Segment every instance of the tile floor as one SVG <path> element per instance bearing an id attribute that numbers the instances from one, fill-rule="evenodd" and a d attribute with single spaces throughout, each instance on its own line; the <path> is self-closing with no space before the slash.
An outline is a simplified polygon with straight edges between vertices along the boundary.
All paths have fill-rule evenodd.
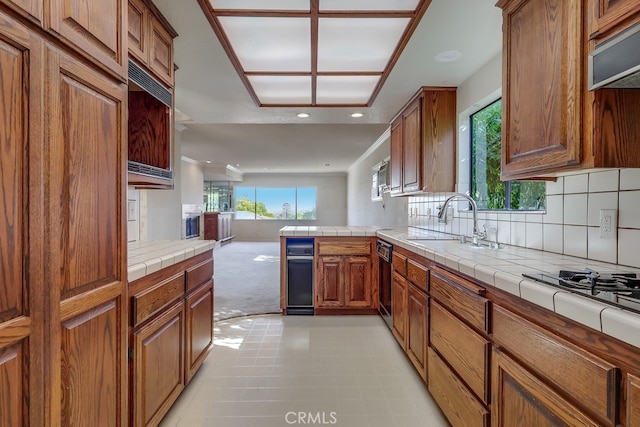
<path id="1" fill-rule="evenodd" d="M 200 370 L 161 423 L 161 427 L 238 426 L 264 427 L 300 425 L 331 425 L 349 427 L 381 427 L 448 426 L 447 421 L 431 398 L 421 380 L 379 316 L 296 316 L 262 315 L 215 322 L 215 346 Z"/>

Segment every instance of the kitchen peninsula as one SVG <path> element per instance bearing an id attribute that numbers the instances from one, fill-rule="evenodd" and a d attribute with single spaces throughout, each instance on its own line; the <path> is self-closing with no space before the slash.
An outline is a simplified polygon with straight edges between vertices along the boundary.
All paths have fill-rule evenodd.
<path id="1" fill-rule="evenodd" d="M 286 227 L 280 230 L 281 239 L 300 237 L 349 239 L 375 236 L 392 245 L 392 332 L 452 425 L 486 425 L 490 422 L 502 425 L 518 425 L 515 415 L 525 412 L 531 426 L 550 415 L 570 424 L 579 421 L 580 425 L 636 425 L 640 420 L 640 311 L 592 299 L 588 296 L 525 279 L 521 273 L 566 269 L 579 270 L 589 267 L 603 271 L 628 271 L 632 268 L 547 252 L 510 246 L 499 249 L 475 247 L 452 236 L 448 238 L 416 228 Z M 377 289 L 375 275 L 372 288 Z M 419 296 L 425 303 L 417 304 Z"/>

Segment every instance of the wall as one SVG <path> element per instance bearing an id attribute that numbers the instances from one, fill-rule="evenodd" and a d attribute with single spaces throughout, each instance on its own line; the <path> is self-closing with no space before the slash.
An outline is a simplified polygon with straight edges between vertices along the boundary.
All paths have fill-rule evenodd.
<path id="1" fill-rule="evenodd" d="M 545 212 L 478 212 L 478 223 L 481 231 L 485 226 L 489 231 L 488 238 L 505 244 L 553 252 L 588 259 L 585 264 L 598 269 L 597 261 L 620 264 L 632 267 L 640 267 L 640 254 L 636 243 L 640 237 L 640 169 L 601 169 L 563 174 L 554 182 L 548 182 L 546 186 L 547 199 Z M 500 96 L 500 62 L 495 58 L 460 86 L 458 92 L 459 129 L 458 192 L 469 192 L 469 133 L 468 116 Z M 408 208 L 408 225 L 456 234 L 472 235 L 473 221 L 466 202 L 453 202 L 454 218 L 447 224 L 439 223 L 436 216 L 442 203 L 451 194 L 435 193 L 428 195 L 410 198 Z M 599 215 L 601 209 L 615 209 L 618 216 L 618 223 L 612 238 L 600 238 Z M 547 268 L 552 270 L 558 266 Z"/>
<path id="2" fill-rule="evenodd" d="M 377 142 L 359 159 L 349 169 L 347 185 L 348 185 L 348 226 L 367 226 L 371 225 L 382 226 L 407 226 L 407 205 L 408 199 L 404 197 L 390 197 L 389 193 L 383 193 L 383 201 L 371 201 L 371 194 L 373 166 L 389 157 L 390 153 L 390 141 L 389 132 L 385 132 Z"/>
<path id="3" fill-rule="evenodd" d="M 257 220 L 233 220 L 231 226 L 232 235 L 236 236 L 235 240 L 246 241 L 279 241 L 279 229 L 288 225 L 335 226 L 347 225 L 347 176 L 343 174 L 245 174 L 242 182 L 234 184 L 246 187 L 317 187 L 317 220 L 313 221 Z"/>

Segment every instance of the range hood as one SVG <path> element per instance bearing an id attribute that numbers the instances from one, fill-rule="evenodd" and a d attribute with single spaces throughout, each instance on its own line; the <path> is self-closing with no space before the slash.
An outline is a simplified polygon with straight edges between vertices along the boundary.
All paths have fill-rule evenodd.
<path id="1" fill-rule="evenodd" d="M 589 56 L 588 68 L 589 90 L 601 88 L 632 89 L 640 89 L 640 24 L 636 24 L 597 47 Z"/>

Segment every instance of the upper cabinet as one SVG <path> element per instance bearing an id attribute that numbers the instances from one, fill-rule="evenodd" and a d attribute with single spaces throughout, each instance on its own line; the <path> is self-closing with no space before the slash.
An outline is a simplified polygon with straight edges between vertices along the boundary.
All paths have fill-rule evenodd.
<path id="1" fill-rule="evenodd" d="M 174 87 L 173 40 L 177 34 L 151 2 L 142 0 L 129 0 L 128 7 L 128 26 L 129 54 L 152 72 L 153 76 L 157 78 L 170 87 Z"/>
<path id="2" fill-rule="evenodd" d="M 503 113 L 502 136 L 502 180 L 533 178 L 572 169 L 603 167 L 640 167 L 640 152 L 637 148 L 637 141 L 640 137 L 640 122 L 634 119 L 640 111 L 640 92 L 621 89 L 605 89 L 587 91 L 587 64 L 589 52 L 595 48 L 595 42 L 586 36 L 587 29 L 594 24 L 593 10 L 607 3 L 612 11 L 624 3 L 638 2 L 593 0 L 586 2 L 578 0 L 501 0 L 496 4 L 503 9 Z"/>
<path id="3" fill-rule="evenodd" d="M 622 30 L 635 22 L 640 21 L 640 3 L 636 0 L 591 0 L 591 5 L 590 9 L 591 17 L 591 25 L 589 29 L 589 39 L 600 39 L 608 37 Z"/>
<path id="4" fill-rule="evenodd" d="M 391 125 L 390 191 L 393 196 L 439 191 L 454 191 L 456 172 L 456 131 L 456 88 L 444 87 L 422 87 L 393 119 Z"/>
<path id="5" fill-rule="evenodd" d="M 127 54 L 123 36 L 124 18 L 123 12 L 126 5 L 126 0 L 47 0 L 48 5 L 45 9 L 50 15 L 48 30 L 58 35 L 61 39 L 92 59 L 96 65 L 109 71 L 122 78 L 126 78 L 126 66 Z M 34 3 L 24 0 L 16 3 L 21 3 L 29 6 L 31 10 L 38 10 Z"/>

